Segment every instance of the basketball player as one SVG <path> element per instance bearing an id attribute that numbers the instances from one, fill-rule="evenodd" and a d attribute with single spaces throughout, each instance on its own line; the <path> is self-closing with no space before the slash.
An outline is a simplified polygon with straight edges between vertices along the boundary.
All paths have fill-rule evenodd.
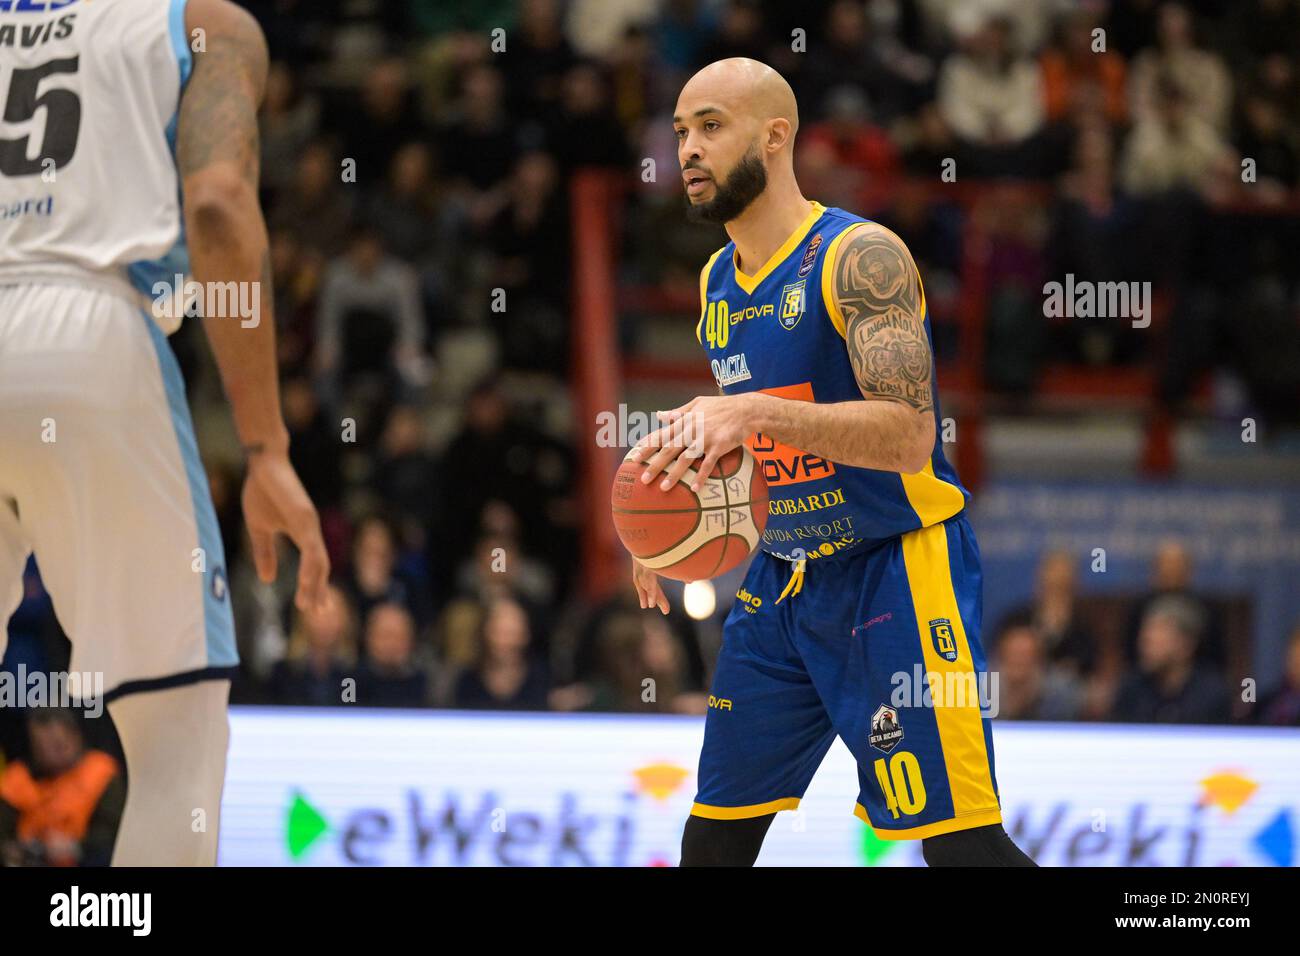
<path id="1" fill-rule="evenodd" d="M 98 674 L 127 759 L 128 794 L 114 853 L 115 865 L 214 864 L 228 736 L 227 699 L 236 658 L 228 583 L 221 541 L 178 366 L 165 336 L 179 324 L 181 311 L 155 287 L 187 272 L 207 288 L 219 283 L 243 290 L 240 302 L 260 304 L 260 314 L 205 314 L 204 323 L 248 461 L 242 501 L 259 576 L 275 579 L 277 533 L 286 534 L 301 550 L 296 599 L 300 608 L 314 606 L 323 595 L 329 569 L 317 516 L 289 461 L 278 392 L 266 231 L 257 201 L 258 151 L 256 117 L 267 69 L 266 45 L 253 17 L 226 0 L 6 0 L 0 2 L 0 354 L 0 625 L 20 602 L 23 564 L 33 551 L 72 649 L 71 670 Z"/>
<path id="2" fill-rule="evenodd" d="M 978 548 L 964 512 L 968 496 L 944 456 L 938 433 L 930 325 L 920 276 L 904 243 L 884 226 L 804 198 L 792 171 L 798 113 L 792 90 L 778 73 L 753 59 L 726 59 L 707 66 L 685 84 L 673 118 L 689 209 L 696 219 L 724 224 L 731 239 L 702 269 L 698 337 L 713 366 L 723 396 L 701 397 L 662 415 L 667 424 L 638 444 L 644 481 L 699 483 L 723 454 L 746 443 L 762 461 L 770 492 L 768 527 L 742 587 L 749 595 L 729 613 L 712 686 L 695 802 L 683 836 L 682 865 L 752 865 L 776 811 L 795 808 L 837 734 L 858 762 L 860 791 L 855 812 L 883 839 L 920 839 L 929 865 L 1034 865 L 1002 829 L 989 719 L 983 718 L 976 681 L 986 670 L 980 641 L 981 577 Z M 654 573 L 636 563 L 633 578 L 643 607 L 668 607 Z"/>

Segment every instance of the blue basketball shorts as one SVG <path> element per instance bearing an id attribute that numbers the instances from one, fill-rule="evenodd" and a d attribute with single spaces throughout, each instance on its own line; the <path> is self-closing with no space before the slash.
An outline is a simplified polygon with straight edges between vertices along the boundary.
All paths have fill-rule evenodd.
<path id="1" fill-rule="evenodd" d="M 982 584 L 978 546 L 963 514 L 853 553 L 805 559 L 803 567 L 762 551 L 755 557 L 724 625 L 723 642 L 712 683 L 693 815 L 714 819 L 740 819 L 796 808 L 836 735 L 842 738 L 858 764 L 859 790 L 855 811 L 883 839 L 914 839 L 1001 822 L 986 692 L 986 661 L 979 639 Z"/>

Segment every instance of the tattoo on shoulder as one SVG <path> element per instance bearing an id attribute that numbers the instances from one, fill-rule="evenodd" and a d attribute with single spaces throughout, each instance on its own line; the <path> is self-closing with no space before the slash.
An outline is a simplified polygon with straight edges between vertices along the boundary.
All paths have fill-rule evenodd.
<path id="1" fill-rule="evenodd" d="M 234 162 L 246 178 L 256 184 L 259 168 L 259 142 L 257 114 L 267 63 L 265 42 L 252 17 L 233 23 L 227 31 L 209 36 L 206 50 L 195 55 L 195 65 L 180 104 L 177 161 L 183 176 L 218 161 Z"/>
<path id="2" fill-rule="evenodd" d="M 931 353 L 924 327 L 918 274 L 904 245 L 891 233 L 870 229 L 858 229 L 841 248 L 835 276 L 835 295 L 845 320 L 846 343 L 860 389 L 868 397 L 901 402 L 921 412 L 933 411 Z"/>

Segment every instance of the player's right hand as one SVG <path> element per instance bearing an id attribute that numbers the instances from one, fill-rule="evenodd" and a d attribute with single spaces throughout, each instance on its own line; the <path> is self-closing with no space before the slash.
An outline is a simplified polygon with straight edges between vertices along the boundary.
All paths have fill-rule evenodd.
<path id="1" fill-rule="evenodd" d="M 653 571 L 647 568 L 638 561 L 633 559 L 633 581 L 642 609 L 658 607 L 665 616 L 669 613 L 669 603 L 659 584 L 659 576 Z"/>
<path id="2" fill-rule="evenodd" d="M 277 563 L 275 536 L 284 533 L 299 550 L 300 556 L 295 603 L 299 610 L 321 607 L 325 600 L 331 565 L 324 543 L 318 514 L 285 452 L 262 450 L 250 457 L 242 495 L 243 512 L 252 544 L 254 561 L 259 578 L 268 584 L 275 580 Z"/>

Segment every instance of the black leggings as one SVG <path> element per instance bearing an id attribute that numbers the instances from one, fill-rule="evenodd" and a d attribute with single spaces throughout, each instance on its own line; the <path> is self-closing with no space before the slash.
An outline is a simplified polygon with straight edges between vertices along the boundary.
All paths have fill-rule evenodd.
<path id="1" fill-rule="evenodd" d="M 683 832 L 681 866 L 752 866 L 756 860 L 765 836 L 776 814 L 737 820 L 715 820 L 694 816 L 689 817 Z M 922 839 L 922 854 L 928 866 L 1034 866 L 1038 865 L 1014 844 L 1000 824 L 993 824 Z"/>

